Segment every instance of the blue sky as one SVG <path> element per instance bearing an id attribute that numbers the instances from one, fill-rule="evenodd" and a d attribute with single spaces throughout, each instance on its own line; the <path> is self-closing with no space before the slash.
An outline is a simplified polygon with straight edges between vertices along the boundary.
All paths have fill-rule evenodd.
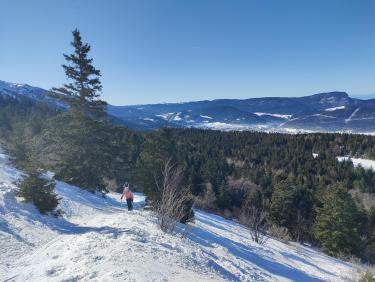
<path id="1" fill-rule="evenodd" d="M 40 0 L 0 0 L 0 80 L 26 83 L 47 88 L 60 85 L 66 81 L 61 66 L 64 62 L 62 54 L 70 52 L 71 31 L 76 27 L 81 30 L 83 39 L 91 44 L 94 63 L 102 72 L 103 98 L 109 102 L 118 105 L 163 102 L 170 102 L 222 98 L 245 98 L 267 96 L 300 96 L 335 90 L 346 91 L 350 94 L 361 95 L 375 93 L 375 1 L 371 0 L 260 0 L 256 1 L 248 0 L 117 0 L 66 0 L 62 1 Z"/>

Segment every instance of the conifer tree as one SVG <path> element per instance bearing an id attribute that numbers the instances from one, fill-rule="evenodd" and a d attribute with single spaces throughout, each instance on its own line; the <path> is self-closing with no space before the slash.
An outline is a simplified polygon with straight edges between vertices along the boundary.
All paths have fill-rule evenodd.
<path id="1" fill-rule="evenodd" d="M 322 206 L 317 208 L 316 213 L 316 220 L 313 228 L 314 236 L 325 252 L 331 255 L 341 255 L 358 254 L 359 249 L 359 245 L 361 241 L 360 234 L 360 216 L 359 211 L 353 199 L 343 186 L 342 184 L 335 184 L 326 190 L 321 200 Z"/>
<path id="2" fill-rule="evenodd" d="M 58 161 L 55 169 L 57 177 L 63 180 L 91 191 L 104 188 L 103 179 L 110 162 L 109 145 L 110 125 L 105 118 L 106 114 L 105 108 L 106 103 L 99 99 L 102 88 L 100 80 L 100 71 L 95 68 L 92 64 L 93 59 L 89 58 L 90 45 L 83 43 L 79 30 L 74 30 L 71 44 L 74 48 L 74 52 L 69 55 L 64 54 L 67 64 L 63 66 L 66 76 L 70 82 L 66 84 L 62 87 L 53 89 L 63 101 L 69 105 L 69 112 L 60 114 L 51 124 L 50 135 L 53 138 L 52 143 L 58 144 L 59 147 L 56 153 L 58 156 Z"/>
<path id="3" fill-rule="evenodd" d="M 17 195 L 23 198 L 25 202 L 33 203 L 42 214 L 45 214 L 49 212 L 53 212 L 56 208 L 59 202 L 59 200 L 55 192 L 55 182 L 44 177 L 43 176 L 43 170 L 38 167 L 38 163 L 34 157 L 30 157 L 28 165 L 25 168 L 26 175 L 23 180 L 19 182 L 19 188 L 17 192 Z"/>
<path id="4" fill-rule="evenodd" d="M 88 54 L 91 48 L 89 44 L 83 42 L 79 31 L 77 29 L 72 32 L 73 36 L 73 40 L 71 44 L 74 48 L 74 53 L 68 55 L 64 53 L 65 60 L 68 62 L 62 66 L 67 77 L 71 82 L 63 85 L 63 87 L 52 89 L 58 94 L 60 94 L 69 105 L 71 110 L 77 113 L 85 115 L 92 115 L 96 117 L 101 117 L 105 116 L 105 112 L 106 102 L 99 99 L 102 86 L 99 78 L 101 75 L 99 70 L 98 70 L 92 65 L 93 59 L 88 57 Z"/>

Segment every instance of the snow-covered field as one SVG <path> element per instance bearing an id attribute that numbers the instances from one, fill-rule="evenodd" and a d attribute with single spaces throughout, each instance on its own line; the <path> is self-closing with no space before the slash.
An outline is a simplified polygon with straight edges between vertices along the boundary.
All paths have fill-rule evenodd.
<path id="1" fill-rule="evenodd" d="M 10 166 L 5 155 L 0 153 L 0 281 L 235 281 L 349 281 L 353 276 L 353 265 L 327 256 L 311 248 L 292 243 L 286 244 L 270 239 L 265 247 L 251 241 L 248 231 L 241 225 L 218 216 L 197 210 L 195 223 L 191 225 L 189 234 L 184 238 L 178 235 L 165 234 L 158 229 L 152 213 L 142 209 L 144 198 L 140 193 L 135 196 L 135 210 L 129 213 L 119 201 L 119 194 L 112 193 L 106 198 L 83 191 L 78 188 L 62 182 L 57 183 L 57 192 L 61 199 L 60 207 L 65 213 L 61 219 L 48 216 L 41 216 L 32 205 L 22 203 L 14 195 L 15 186 L 12 182 L 20 177 L 20 172 Z"/>

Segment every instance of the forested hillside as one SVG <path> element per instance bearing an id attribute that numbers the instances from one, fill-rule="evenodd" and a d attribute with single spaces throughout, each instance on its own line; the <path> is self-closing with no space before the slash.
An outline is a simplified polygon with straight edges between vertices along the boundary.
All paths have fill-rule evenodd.
<path id="1" fill-rule="evenodd" d="M 195 206 L 231 217 L 240 218 L 242 213 L 251 205 L 267 212 L 267 226 L 285 228 L 288 236 L 295 240 L 314 243 L 324 247 L 327 252 L 334 255 L 361 255 L 366 259 L 373 260 L 372 251 L 375 212 L 373 208 L 365 208 L 361 201 L 375 191 L 375 172 L 361 168 L 354 168 L 350 162 L 338 162 L 336 157 L 347 155 L 374 159 L 375 138 L 370 136 L 341 134 L 313 134 L 291 135 L 248 132 L 224 132 L 190 129 L 165 129 L 145 133 L 133 132 L 123 127 L 113 125 L 108 122 L 89 121 L 93 128 L 86 135 L 67 118 L 67 113 L 55 111 L 43 105 L 27 100 L 2 99 L 0 112 L 1 138 L 19 166 L 24 167 L 33 162 L 42 167 L 56 172 L 57 178 L 83 187 L 91 191 L 104 188 L 117 190 L 124 181 L 128 181 L 138 190 L 143 191 L 153 199 L 158 192 L 155 180 L 160 177 L 163 164 L 170 159 L 184 168 L 185 180 L 195 197 Z M 344 226 L 329 226 L 329 222 L 335 222 L 345 218 Z M 340 237 L 335 238 L 325 235 L 328 230 Z M 337 209 L 334 215 L 331 208 Z M 336 246 L 339 241 L 343 246 Z"/>

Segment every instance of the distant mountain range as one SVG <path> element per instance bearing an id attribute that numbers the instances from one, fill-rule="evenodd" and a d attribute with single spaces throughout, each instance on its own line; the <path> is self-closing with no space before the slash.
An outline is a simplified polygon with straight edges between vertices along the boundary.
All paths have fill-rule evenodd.
<path id="1" fill-rule="evenodd" d="M 181 103 L 154 104 L 127 106 L 108 106 L 108 112 L 113 122 L 125 125 L 133 129 L 142 130 L 150 130 L 165 127 L 191 127 L 224 130 L 252 130 L 286 132 L 340 132 L 375 133 L 375 99 L 363 100 L 349 97 L 346 92 L 329 92 L 301 97 L 274 97 L 243 99 L 221 99 L 209 101 L 201 101 Z M 21 95 L 37 101 L 63 107 L 59 102 L 45 95 L 46 90 L 24 84 L 16 84 L 0 81 L 0 95 L 7 95 L 16 98 Z"/>

